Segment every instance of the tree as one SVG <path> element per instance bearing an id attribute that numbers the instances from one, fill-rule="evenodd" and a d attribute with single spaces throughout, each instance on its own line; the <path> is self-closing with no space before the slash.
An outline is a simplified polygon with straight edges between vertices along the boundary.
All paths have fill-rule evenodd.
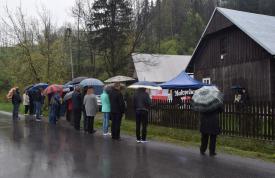
<path id="1" fill-rule="evenodd" d="M 119 71 L 123 69 L 125 65 L 125 55 L 127 55 L 127 48 L 129 44 L 129 36 L 131 33 L 131 25 L 133 21 L 132 16 L 132 9 L 129 1 L 125 0 L 96 0 L 93 6 L 94 12 L 93 24 L 96 30 L 94 34 L 94 44 L 97 44 L 97 49 L 103 57 L 106 65 L 106 69 L 109 75 L 116 75 Z"/>

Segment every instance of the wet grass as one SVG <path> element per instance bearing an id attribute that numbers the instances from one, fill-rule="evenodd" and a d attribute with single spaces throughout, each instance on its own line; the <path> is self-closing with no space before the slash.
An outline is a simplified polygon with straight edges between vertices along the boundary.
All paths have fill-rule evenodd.
<path id="1" fill-rule="evenodd" d="M 218 152 L 241 156 L 245 157 L 261 159 L 266 161 L 275 162 L 275 142 L 265 141 L 250 139 L 235 137 L 231 137 L 222 135 L 218 137 Z M 150 125 L 148 127 L 148 140 L 152 140 L 170 143 L 186 147 L 193 147 L 198 150 L 200 143 L 200 135 L 199 131 L 180 129 L 170 128 L 158 126 Z M 123 119 L 121 129 L 123 134 L 135 136 L 135 122 L 130 120 Z M 95 127 L 98 131 L 102 129 L 102 114 L 98 114 L 95 121 Z M 0 110 L 10 112 L 12 111 L 12 107 L 11 103 L 0 103 Z M 20 109 L 20 113 L 23 113 L 24 108 L 21 104 Z"/>
<path id="2" fill-rule="evenodd" d="M 234 137 L 224 136 L 222 135 L 218 137 L 217 147 L 219 152 L 245 157 L 261 159 L 266 161 L 275 162 L 275 142 L 266 141 Z M 193 147 L 199 151 L 200 139 L 200 135 L 199 131 L 180 129 L 170 128 L 158 126 L 150 125 L 148 127 L 148 139 L 158 141 L 170 143 L 186 147 Z M 128 135 L 135 136 L 135 122 L 130 120 L 123 119 L 121 129 L 123 133 Z M 98 129 L 102 129 L 102 116 L 98 115 L 94 126 Z"/>

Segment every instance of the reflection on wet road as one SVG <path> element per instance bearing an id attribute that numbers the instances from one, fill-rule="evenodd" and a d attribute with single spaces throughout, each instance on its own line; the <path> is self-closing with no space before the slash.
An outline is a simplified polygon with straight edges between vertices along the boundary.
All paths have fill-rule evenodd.
<path id="1" fill-rule="evenodd" d="M 259 161 L 228 156 L 220 155 L 216 158 L 212 158 L 200 156 L 196 150 L 184 148 L 162 143 L 152 142 L 145 144 L 137 144 L 134 138 L 125 136 L 121 141 L 113 141 L 108 137 L 104 137 L 99 133 L 93 136 L 77 132 L 68 127 L 55 126 L 51 126 L 44 122 L 40 123 L 33 121 L 27 121 L 13 122 L 5 116 L 0 115 L 0 178 L 64 178 L 101 177 L 105 178 L 114 177 L 120 178 L 125 177 L 132 177 L 141 178 L 154 177 L 158 178 L 165 177 L 169 178 L 186 177 L 215 177 L 219 178 L 224 177 L 239 177 L 243 178 L 248 177 L 275 177 L 275 164 L 266 163 Z"/>

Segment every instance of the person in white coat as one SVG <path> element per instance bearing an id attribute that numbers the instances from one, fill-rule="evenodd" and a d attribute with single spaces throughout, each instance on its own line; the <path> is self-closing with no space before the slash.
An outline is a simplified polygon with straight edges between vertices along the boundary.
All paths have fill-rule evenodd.
<path id="1" fill-rule="evenodd" d="M 29 96 L 27 91 L 25 91 L 25 93 L 23 95 L 23 104 L 25 108 L 24 115 L 27 115 L 28 111 L 29 111 L 29 107 L 30 103 Z"/>

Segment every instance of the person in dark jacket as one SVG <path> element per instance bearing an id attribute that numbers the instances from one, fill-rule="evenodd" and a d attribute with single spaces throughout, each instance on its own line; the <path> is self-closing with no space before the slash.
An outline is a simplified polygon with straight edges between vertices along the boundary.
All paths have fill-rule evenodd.
<path id="1" fill-rule="evenodd" d="M 29 115 L 33 115 L 35 112 L 34 97 L 34 92 L 32 91 L 28 91 L 29 99 L 30 103 L 29 108 Z"/>
<path id="2" fill-rule="evenodd" d="M 13 110 L 12 116 L 13 120 L 18 120 L 20 119 L 18 115 L 19 111 L 20 104 L 22 101 L 20 95 L 19 89 L 17 87 L 13 94 L 12 98 Z"/>
<path id="3" fill-rule="evenodd" d="M 210 156 L 215 156 L 216 154 L 216 140 L 217 136 L 220 132 L 219 123 L 219 112 L 220 114 L 223 110 L 223 108 L 219 108 L 215 110 L 214 111 L 201 113 L 200 119 L 201 123 L 200 121 L 201 143 L 200 152 L 203 156 L 204 155 L 207 148 L 209 137 L 210 139 L 209 148 L 209 152 Z"/>
<path id="4" fill-rule="evenodd" d="M 49 115 L 49 123 L 56 125 L 55 124 L 57 123 L 59 114 L 59 108 L 62 102 L 62 99 L 59 93 L 55 93 L 51 98 L 50 104 Z"/>
<path id="5" fill-rule="evenodd" d="M 136 135 L 137 141 L 138 143 L 142 142 L 142 143 L 146 142 L 147 129 L 148 121 L 148 117 L 149 109 L 151 104 L 151 100 L 149 94 L 147 93 L 145 88 L 141 88 L 137 90 L 134 96 L 134 107 L 136 114 Z M 140 128 L 142 124 L 142 137 L 140 137 Z"/>
<path id="6" fill-rule="evenodd" d="M 118 140 L 120 139 L 120 130 L 121 122 L 123 114 L 125 111 L 125 104 L 122 93 L 121 94 L 120 88 L 120 84 L 118 83 L 117 82 L 114 86 L 113 90 L 111 90 L 109 98 L 110 98 L 111 109 L 111 113 L 112 125 L 111 124 L 112 137 L 113 139 Z"/>
<path id="7" fill-rule="evenodd" d="M 43 98 L 43 93 L 42 95 L 43 89 L 41 88 L 39 88 L 38 91 L 35 92 L 33 100 L 34 100 L 35 107 L 36 121 L 41 121 L 41 113 Z"/>
<path id="8" fill-rule="evenodd" d="M 74 124 L 74 128 L 77 130 L 80 130 L 81 113 L 82 111 L 82 100 L 80 91 L 80 87 L 77 86 L 74 91 L 72 95 L 72 108 Z"/>

